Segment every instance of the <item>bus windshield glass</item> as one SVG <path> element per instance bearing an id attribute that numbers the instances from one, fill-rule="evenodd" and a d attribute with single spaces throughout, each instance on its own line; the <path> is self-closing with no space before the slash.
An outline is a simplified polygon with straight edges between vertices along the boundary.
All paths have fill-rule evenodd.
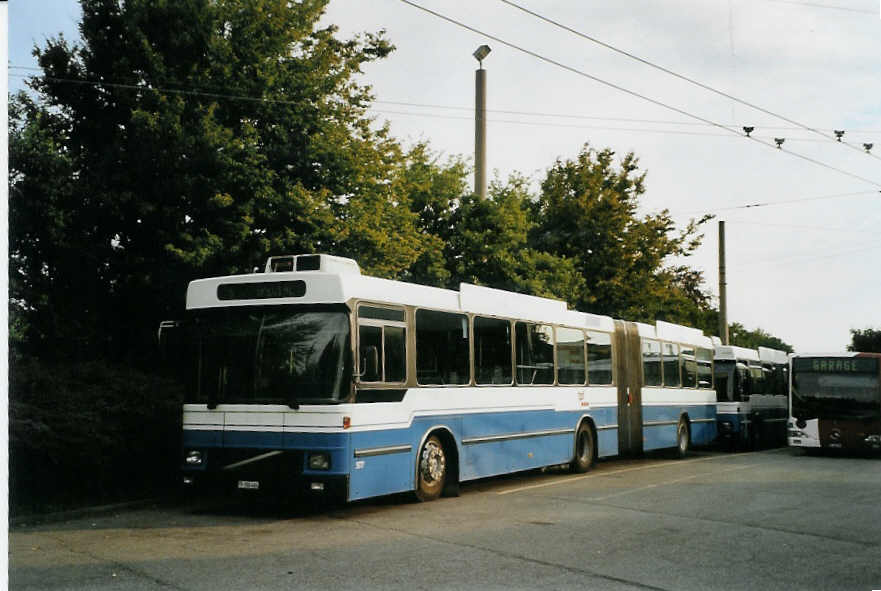
<path id="1" fill-rule="evenodd" d="M 348 310 L 341 306 L 253 306 L 195 311 L 191 326 L 198 359 L 196 387 L 198 401 L 212 403 L 250 403 L 289 404 L 338 402 L 348 396 L 351 377 L 350 327 Z"/>
<path id="2" fill-rule="evenodd" d="M 862 419 L 877 418 L 881 413 L 881 381 L 879 381 L 879 360 L 870 358 L 845 358 L 846 364 L 840 359 L 803 358 L 794 360 L 793 369 L 792 398 L 792 413 L 798 418 L 843 418 Z"/>

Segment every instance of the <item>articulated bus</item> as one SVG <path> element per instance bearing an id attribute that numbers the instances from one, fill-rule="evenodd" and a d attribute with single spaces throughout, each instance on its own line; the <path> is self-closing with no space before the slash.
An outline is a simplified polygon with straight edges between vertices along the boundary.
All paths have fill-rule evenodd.
<path id="1" fill-rule="evenodd" d="M 466 284 L 456 291 L 364 276 L 355 261 L 326 255 L 270 257 L 265 272 L 192 281 L 186 295 L 187 318 L 179 324 L 192 353 L 192 377 L 183 411 L 182 471 L 184 483 L 291 494 L 309 492 L 352 500 L 409 491 L 422 501 L 457 492 L 459 482 L 564 463 L 579 473 L 590 469 L 596 458 L 671 447 L 683 456 L 692 444 L 710 444 L 716 436 L 716 397 L 713 387 L 713 342 L 698 330 L 661 322 L 653 326 L 568 310 L 564 302 Z"/>
<path id="2" fill-rule="evenodd" d="M 715 382 L 718 399 L 717 414 L 720 443 L 727 443 L 729 449 L 755 449 L 762 446 L 786 446 L 788 408 L 789 366 L 788 355 L 783 351 L 762 347 L 757 350 L 740 347 L 723 345 L 714 336 L 715 350 L 714 368 Z"/>
<path id="3" fill-rule="evenodd" d="M 788 441 L 790 446 L 861 451 L 881 451 L 881 353 L 836 353 L 832 354 L 799 354 L 791 356 L 791 396 Z"/>

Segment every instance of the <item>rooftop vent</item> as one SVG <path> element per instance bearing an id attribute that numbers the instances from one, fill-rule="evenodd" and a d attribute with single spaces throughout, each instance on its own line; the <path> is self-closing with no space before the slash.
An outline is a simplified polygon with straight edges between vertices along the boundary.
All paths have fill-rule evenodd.
<path id="1" fill-rule="evenodd" d="M 265 268 L 265 273 L 292 272 L 317 272 L 360 275 L 360 270 L 357 263 L 353 259 L 322 254 L 305 254 L 301 255 L 288 255 L 269 257 Z"/>

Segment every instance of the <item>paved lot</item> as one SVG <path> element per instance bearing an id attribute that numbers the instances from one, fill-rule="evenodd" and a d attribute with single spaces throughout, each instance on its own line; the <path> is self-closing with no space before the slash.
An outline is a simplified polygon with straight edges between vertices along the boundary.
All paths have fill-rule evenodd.
<path id="1" fill-rule="evenodd" d="M 587 476 L 550 471 L 465 484 L 461 496 L 420 505 L 397 497 L 333 508 L 267 510 L 228 500 L 124 512 L 117 515 L 14 529 L 10 535 L 10 589 L 174 589 L 219 591 L 229 589 L 785 589 L 881 589 L 881 458 L 806 456 L 792 449 L 739 454 L 699 453 L 681 462 L 660 457 L 602 462 Z"/>

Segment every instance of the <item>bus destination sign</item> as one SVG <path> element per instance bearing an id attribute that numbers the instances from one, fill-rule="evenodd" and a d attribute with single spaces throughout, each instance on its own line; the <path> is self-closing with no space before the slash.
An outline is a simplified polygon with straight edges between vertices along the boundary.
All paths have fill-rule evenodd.
<path id="1" fill-rule="evenodd" d="M 795 358 L 793 361 L 793 370 L 800 372 L 833 373 L 878 373 L 879 369 L 879 360 L 875 358 L 847 357 L 829 357 L 827 358 Z"/>

